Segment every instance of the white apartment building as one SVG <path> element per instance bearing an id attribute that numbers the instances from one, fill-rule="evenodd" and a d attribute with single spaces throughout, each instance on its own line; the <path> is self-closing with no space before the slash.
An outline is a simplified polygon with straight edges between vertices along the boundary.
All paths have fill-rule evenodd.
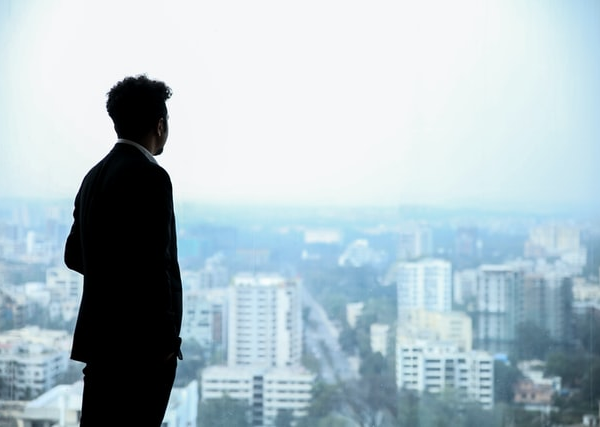
<path id="1" fill-rule="evenodd" d="M 364 302 L 356 302 L 354 303 L 350 303 L 346 304 L 346 319 L 348 324 L 351 328 L 355 328 L 357 323 L 358 318 L 362 315 L 362 312 L 364 308 Z"/>
<path id="2" fill-rule="evenodd" d="M 414 309 L 423 309 L 442 312 L 452 310 L 452 270 L 450 262 L 442 259 L 424 259 L 419 261 L 401 262 L 397 267 L 397 302 L 400 325 L 404 320 L 407 310 Z"/>
<path id="3" fill-rule="evenodd" d="M 298 280 L 287 279 L 277 274 L 239 274 L 234 277 L 229 291 L 228 325 L 228 365 L 233 366 L 265 366 L 274 367 L 295 366 L 300 364 L 302 353 L 302 340 L 301 285 Z"/>
<path id="4" fill-rule="evenodd" d="M 587 302 L 600 303 L 600 285 L 597 283 L 589 282 L 582 278 L 573 278 L 573 286 L 572 290 L 574 302 L 582 303 Z"/>
<path id="5" fill-rule="evenodd" d="M 399 336 L 408 336 L 417 337 L 428 340 L 445 342 L 454 344 L 461 351 L 471 351 L 473 338 L 472 323 L 472 318 L 465 313 L 457 311 L 443 312 L 438 312 L 421 309 L 408 310 L 406 317 L 406 322 L 402 325 L 398 325 L 398 332 Z"/>
<path id="6" fill-rule="evenodd" d="M 246 402 L 249 406 L 253 426 L 272 427 L 279 410 L 290 410 L 295 418 L 305 416 L 312 397 L 312 385 L 316 376 L 301 366 L 302 345 L 301 286 L 299 281 L 285 278 L 277 274 L 238 274 L 233 278 L 228 295 L 228 366 L 212 366 L 202 370 L 201 395 L 203 401 L 221 398 L 225 396 Z"/>
<path id="7" fill-rule="evenodd" d="M 252 426 L 273 427 L 278 411 L 283 410 L 290 410 L 295 418 L 306 416 L 312 397 L 312 385 L 315 379 L 315 375 L 307 371 L 302 366 L 277 368 L 271 367 L 213 366 L 202 370 L 201 395 L 203 401 L 222 398 L 226 396 L 247 403 L 251 413 Z"/>
<path id="8" fill-rule="evenodd" d="M 444 343 L 413 339 L 402 339 L 397 344 L 396 377 L 397 387 L 420 392 L 440 393 L 446 390 L 455 390 L 459 396 L 466 400 L 478 402 L 485 408 L 493 408 L 494 360 L 490 354 L 479 351 L 462 352 L 456 345 Z"/>
<path id="9" fill-rule="evenodd" d="M 51 295 L 53 299 L 73 299 L 77 301 L 80 299 L 83 291 L 83 276 L 76 272 L 65 267 L 53 267 L 46 270 L 46 288 L 51 291 Z"/>
<path id="10" fill-rule="evenodd" d="M 50 295 L 50 313 L 52 318 L 59 318 L 66 322 L 74 319 L 77 315 L 83 289 L 83 276 L 80 274 L 65 267 L 54 267 L 46 269 L 46 280 L 45 287 Z"/>
<path id="11" fill-rule="evenodd" d="M 529 238 L 527 242 L 529 248 L 539 248 L 544 255 L 559 255 L 564 252 L 577 251 L 581 246 L 581 232 L 580 227 L 570 224 L 548 223 L 532 227 L 529 232 Z"/>
<path id="12" fill-rule="evenodd" d="M 226 342 L 227 299 L 228 295 L 226 289 L 208 289 L 184 292 L 184 307 L 185 311 L 182 322 L 181 334 L 182 340 L 194 340 L 204 348 L 208 349 L 213 348 L 225 348 Z"/>
<path id="13" fill-rule="evenodd" d="M 57 384 L 58 379 L 61 374 L 67 371 L 69 362 L 69 350 L 71 338 L 67 332 L 42 330 L 36 327 L 32 327 L 19 330 L 8 331 L 0 335 L 0 398 L 8 400 L 25 400 L 34 398 L 45 392 Z"/>
<path id="14" fill-rule="evenodd" d="M 389 333 L 390 326 L 388 324 L 374 323 L 370 325 L 370 346 L 373 353 L 379 352 L 382 356 L 386 356 L 388 351 Z"/>
<path id="15" fill-rule="evenodd" d="M 53 426 L 68 427 L 78 427 L 81 414 L 81 403 L 83 387 L 83 382 L 79 381 L 69 385 L 59 385 L 26 404 L 21 412 L 11 414 L 22 427 L 36 427 L 40 426 L 47 427 Z M 163 420 L 162 427 L 188 427 L 197 425 L 198 389 L 198 381 L 192 381 L 184 388 L 176 387 L 172 390 L 166 412 Z M 119 425 L 119 413 L 114 413 L 115 425 Z M 132 399 L 137 398 L 132 394 Z"/>

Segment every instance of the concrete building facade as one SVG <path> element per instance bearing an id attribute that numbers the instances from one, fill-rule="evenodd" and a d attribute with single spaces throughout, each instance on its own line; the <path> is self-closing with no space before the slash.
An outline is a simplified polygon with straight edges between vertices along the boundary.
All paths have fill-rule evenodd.
<path id="1" fill-rule="evenodd" d="M 493 392 L 494 376 L 494 364 L 493 357 L 488 353 L 480 351 L 462 352 L 454 345 L 450 344 L 405 338 L 399 340 L 397 344 L 396 379 L 398 388 L 423 392 L 438 394 L 448 390 L 456 392 L 460 398 L 480 403 L 485 408 L 493 408 L 494 398 Z"/>
<path id="2" fill-rule="evenodd" d="M 18 330 L 9 331 L 0 335 L 0 398 L 7 400 L 22 400 L 35 398 L 47 391 L 57 384 L 60 375 L 67 371 L 69 362 L 69 354 L 68 347 L 70 343 L 70 336 L 67 332 L 42 330 L 36 327 L 29 327 Z"/>
<path id="3" fill-rule="evenodd" d="M 424 259 L 419 261 L 403 262 L 397 266 L 397 300 L 399 323 L 403 323 L 408 310 L 415 309 L 422 309 L 443 312 L 452 310 L 452 270 L 450 262 L 442 259 Z"/>
<path id="4" fill-rule="evenodd" d="M 251 412 L 250 416 L 253 426 L 272 427 L 279 411 L 290 410 L 295 418 L 306 416 L 312 397 L 312 385 L 315 379 L 315 375 L 310 373 L 300 366 L 294 368 L 288 367 L 279 368 L 269 367 L 264 368 L 233 366 L 213 366 L 203 370 L 201 385 L 202 400 L 222 398 L 226 396 L 247 403 Z"/>
<path id="5" fill-rule="evenodd" d="M 287 279 L 279 275 L 262 274 L 258 275 L 248 274 L 241 274 L 234 277 L 230 292 L 229 302 L 228 341 L 228 366 L 268 366 L 272 367 L 295 366 L 300 364 L 302 353 L 302 320 L 300 283 L 296 280 Z"/>

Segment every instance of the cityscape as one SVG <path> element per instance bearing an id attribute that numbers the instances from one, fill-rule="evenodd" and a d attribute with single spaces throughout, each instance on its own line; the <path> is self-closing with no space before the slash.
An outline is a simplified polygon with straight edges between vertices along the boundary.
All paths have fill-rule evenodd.
<path id="1" fill-rule="evenodd" d="M 184 286 L 183 355 L 163 426 L 262 426 L 266 427 L 317 426 L 578 426 L 598 424 L 600 389 L 600 222 L 597 216 L 579 212 L 519 212 L 415 206 L 373 207 L 212 206 L 177 202 L 179 256 Z M 71 201 L 5 200 L 0 203 L 0 426 L 77 426 L 81 399 L 81 364 L 69 359 L 71 336 L 82 288 L 82 276 L 67 269 L 62 260 L 64 243 L 72 219 Z"/>
<path id="2" fill-rule="evenodd" d="M 64 246 L 72 221 L 74 197 L 84 175 L 114 146 L 117 136 L 106 110 L 107 91 L 124 77 L 143 74 L 165 82 L 173 91 L 168 103 L 168 143 L 156 160 L 168 173 L 172 184 L 184 301 L 182 354 L 162 427 L 562 427 L 600 426 L 600 200 L 599 196 L 600 1 L 592 0 L 322 1 L 161 1 L 0 0 L 0 183 L 0 427 L 74 427 L 79 426 L 83 365 L 68 358 L 82 291 L 82 277 L 64 266 Z"/>

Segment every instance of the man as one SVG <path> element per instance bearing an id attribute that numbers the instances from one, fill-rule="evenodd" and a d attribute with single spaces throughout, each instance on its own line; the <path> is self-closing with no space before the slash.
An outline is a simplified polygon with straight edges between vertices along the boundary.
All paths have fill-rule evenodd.
<path id="1" fill-rule="evenodd" d="M 85 363 L 80 427 L 107 426 L 161 426 L 176 374 L 177 360 L 181 358 L 179 337 L 182 317 L 182 288 L 177 253 L 175 221 L 170 176 L 153 158 L 162 153 L 168 134 L 168 118 L 166 102 L 171 96 L 171 89 L 162 82 L 141 76 L 127 77 L 113 86 L 108 93 L 106 108 L 113 122 L 118 139 L 111 151 L 87 173 L 75 198 L 72 227 L 65 246 L 64 259 L 67 267 L 84 275 L 84 287 L 73 339 L 71 359 Z"/>

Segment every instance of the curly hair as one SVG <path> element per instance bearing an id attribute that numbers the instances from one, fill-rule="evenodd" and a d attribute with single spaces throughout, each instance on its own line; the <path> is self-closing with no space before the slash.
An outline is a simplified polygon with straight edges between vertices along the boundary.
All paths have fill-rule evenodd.
<path id="1" fill-rule="evenodd" d="M 126 77 L 114 85 L 107 94 L 106 109 L 114 124 L 114 128 L 119 138 L 126 138 L 137 142 L 142 139 L 153 130 L 160 118 L 164 119 L 167 125 L 167 114 L 166 101 L 172 96 L 172 91 L 164 82 L 150 79 L 145 75 Z"/>

